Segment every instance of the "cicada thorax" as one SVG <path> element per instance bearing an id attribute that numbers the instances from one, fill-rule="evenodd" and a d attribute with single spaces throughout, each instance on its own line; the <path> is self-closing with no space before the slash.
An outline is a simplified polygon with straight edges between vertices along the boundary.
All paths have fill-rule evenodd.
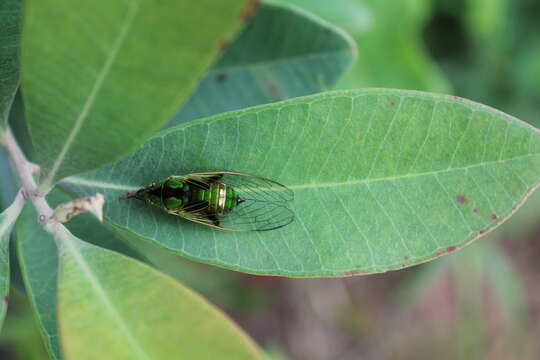
<path id="1" fill-rule="evenodd" d="M 241 202 L 233 187 L 220 182 L 212 180 L 204 181 L 197 179 L 186 177 L 170 177 L 163 183 L 161 195 L 163 206 L 168 212 L 178 214 L 188 213 L 197 214 L 210 214 L 221 215 L 231 211 Z"/>

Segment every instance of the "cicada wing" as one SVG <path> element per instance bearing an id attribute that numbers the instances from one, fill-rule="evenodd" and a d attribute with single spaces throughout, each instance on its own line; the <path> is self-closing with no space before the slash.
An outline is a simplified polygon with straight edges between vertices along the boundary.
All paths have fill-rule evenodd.
<path id="1" fill-rule="evenodd" d="M 241 201 L 229 212 L 223 214 L 201 213 L 186 213 L 180 215 L 187 219 L 201 224 L 224 230 L 253 231 L 263 231 L 276 229 L 290 224 L 294 219 L 294 213 L 285 205 L 294 199 L 293 192 L 281 184 L 265 178 L 238 173 L 226 172 L 191 173 L 188 177 L 203 182 L 220 182 L 232 187 Z"/>
<path id="2" fill-rule="evenodd" d="M 181 214 L 177 214 L 179 215 L 187 220 L 203 225 L 222 230 L 241 230 L 243 229 L 227 228 L 219 225 L 219 220 L 217 221 L 214 219 L 209 218 L 208 215 L 197 214 L 189 213 L 183 213 Z"/>
<path id="3" fill-rule="evenodd" d="M 290 209 L 285 206 L 269 203 L 246 202 L 240 204 L 230 212 L 223 214 L 201 213 L 191 213 L 187 212 L 178 214 L 188 220 L 204 225 L 223 230 L 248 231 L 264 231 L 278 229 L 291 223 L 294 219 L 294 214 Z"/>
<path id="4" fill-rule="evenodd" d="M 276 203 L 285 203 L 293 200 L 294 196 L 293 192 L 285 186 L 275 181 L 261 177 L 246 174 L 229 172 L 209 172 L 205 173 L 199 173 L 191 174 L 190 176 L 200 177 L 202 181 L 208 180 L 220 182 L 232 186 L 241 198 L 245 200 L 262 201 Z"/>
<path id="5" fill-rule="evenodd" d="M 246 201 L 240 204 L 232 211 L 221 216 L 219 226 L 229 228 L 246 231 L 264 231 L 278 229 L 291 223 L 294 219 L 294 213 L 288 207 L 272 203 L 267 203 Z"/>

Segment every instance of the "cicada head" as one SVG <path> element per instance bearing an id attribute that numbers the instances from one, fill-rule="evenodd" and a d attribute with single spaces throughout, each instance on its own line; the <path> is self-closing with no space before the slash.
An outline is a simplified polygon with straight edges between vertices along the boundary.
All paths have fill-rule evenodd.
<path id="1" fill-rule="evenodd" d="M 158 207 L 162 207 L 162 201 L 161 196 L 163 183 L 159 182 L 160 183 L 153 183 L 149 185 L 134 192 L 129 193 L 119 199 L 129 199 L 134 198 L 148 203 Z"/>

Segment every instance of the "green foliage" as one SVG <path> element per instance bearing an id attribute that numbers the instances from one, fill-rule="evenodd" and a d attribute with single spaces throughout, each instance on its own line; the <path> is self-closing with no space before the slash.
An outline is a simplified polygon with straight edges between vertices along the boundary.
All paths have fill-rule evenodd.
<path id="1" fill-rule="evenodd" d="M 342 27 L 352 35 L 358 46 L 360 55 L 358 60 L 352 70 L 338 83 L 337 88 L 342 89 L 350 89 L 362 87 L 377 87 L 402 88 L 447 93 L 451 92 L 451 86 L 431 59 L 422 42 L 422 30 L 430 14 L 431 2 L 427 0 L 406 0 L 394 2 L 390 5 L 388 1 L 372 0 L 279 0 L 301 6 L 315 13 L 338 26 Z"/>
<path id="2" fill-rule="evenodd" d="M 167 126 L 224 112 L 319 92 L 331 88 L 343 71 L 349 68 L 356 56 L 356 51 L 353 40 L 346 34 L 316 17 L 293 7 L 269 3 L 264 3 L 240 35 L 228 48 L 221 59 L 205 74 L 197 90 Z"/>
<path id="3" fill-rule="evenodd" d="M 439 18 L 446 19 L 444 23 L 432 23 L 426 30 L 427 45 L 431 48 L 438 62 L 442 64 L 445 75 L 452 80 L 456 94 L 496 107 L 538 126 L 538 105 L 540 101 L 538 74 L 540 74 L 539 39 L 540 24 L 534 14 L 538 14 L 540 10 L 539 2 L 535 0 L 512 1 L 506 0 L 469 0 L 457 7 L 454 2 L 436 2 L 435 10 Z"/>
<path id="4" fill-rule="evenodd" d="M 26 297 L 24 293 L 16 290 L 12 287 L 10 295 L 10 304 L 4 327 L 0 333 L 0 348 L 2 348 L 2 359 L 8 359 L 41 360 L 48 359 L 46 351 L 42 343 L 42 338 L 38 328 L 35 326 L 34 315 Z"/>
<path id="5" fill-rule="evenodd" d="M 148 141 L 136 152 L 113 166 L 68 179 L 63 183 L 80 196 L 100 192 L 107 195 L 106 218 L 116 230 L 160 244 L 193 259 L 245 272 L 291 276 L 327 276 L 385 271 L 425 261 L 463 246 L 493 228 L 513 211 L 538 184 L 540 136 L 537 130 L 516 119 L 484 106 L 453 97 L 394 90 L 360 90 L 320 94 L 234 112 L 196 121 L 161 132 Z M 211 231 L 135 201 L 117 200 L 120 195 L 171 175 L 210 170 L 230 169 L 274 179 L 287 185 L 295 194 L 296 222 L 282 229 L 258 234 Z"/>
<path id="6" fill-rule="evenodd" d="M 133 150 L 146 138 L 168 121 L 195 86 L 197 80 L 220 52 L 219 44 L 232 38 L 241 25 L 239 17 L 247 2 L 238 0 L 185 2 L 173 1 L 139 1 L 121 2 L 101 0 L 82 4 L 66 0 L 47 1 L 27 0 L 26 4 L 22 46 L 22 75 L 27 117 L 38 163 L 42 166 L 45 189 L 63 177 L 110 163 Z M 199 31 L 199 20 L 205 18 L 205 31 Z"/>
<path id="7" fill-rule="evenodd" d="M 110 357 L 116 359 L 159 359 L 171 357 L 205 359 L 263 359 L 263 354 L 219 312 L 201 298 L 163 274 L 147 266 L 128 258 L 81 241 L 67 233 L 60 248 L 59 311 L 59 321 L 66 358 L 91 359 Z M 205 338 L 212 339 L 212 346 L 201 340 Z M 88 339 L 93 339 L 92 346 L 88 347 Z"/>
<path id="8" fill-rule="evenodd" d="M 19 84 L 19 49 L 22 0 L 3 0 L 0 4 L 0 133 L 7 124 L 10 108 Z"/>

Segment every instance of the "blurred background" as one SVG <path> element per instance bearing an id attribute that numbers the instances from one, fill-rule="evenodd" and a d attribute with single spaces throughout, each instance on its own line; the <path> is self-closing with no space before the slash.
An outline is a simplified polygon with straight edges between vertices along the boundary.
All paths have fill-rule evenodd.
<path id="1" fill-rule="evenodd" d="M 336 279 L 290 279 L 248 275 L 190 262 L 147 245 L 137 244 L 150 260 L 159 259 L 161 269 L 198 291 L 237 321 L 267 352 L 272 359 L 439 359 L 540 359 L 540 225 L 540 195 L 533 195 L 522 209 L 504 225 L 465 249 L 423 265 L 404 270 L 368 276 Z M 344 29 L 356 40 L 359 51 L 359 60 L 335 87 L 341 89 L 372 87 L 403 88 L 458 95 L 492 106 L 540 127 L 540 1 L 531 0 L 279 0 L 299 6 Z M 20 291 L 14 286 L 5 328 L 0 336 L 0 359 L 47 359 L 29 305 Z"/>

